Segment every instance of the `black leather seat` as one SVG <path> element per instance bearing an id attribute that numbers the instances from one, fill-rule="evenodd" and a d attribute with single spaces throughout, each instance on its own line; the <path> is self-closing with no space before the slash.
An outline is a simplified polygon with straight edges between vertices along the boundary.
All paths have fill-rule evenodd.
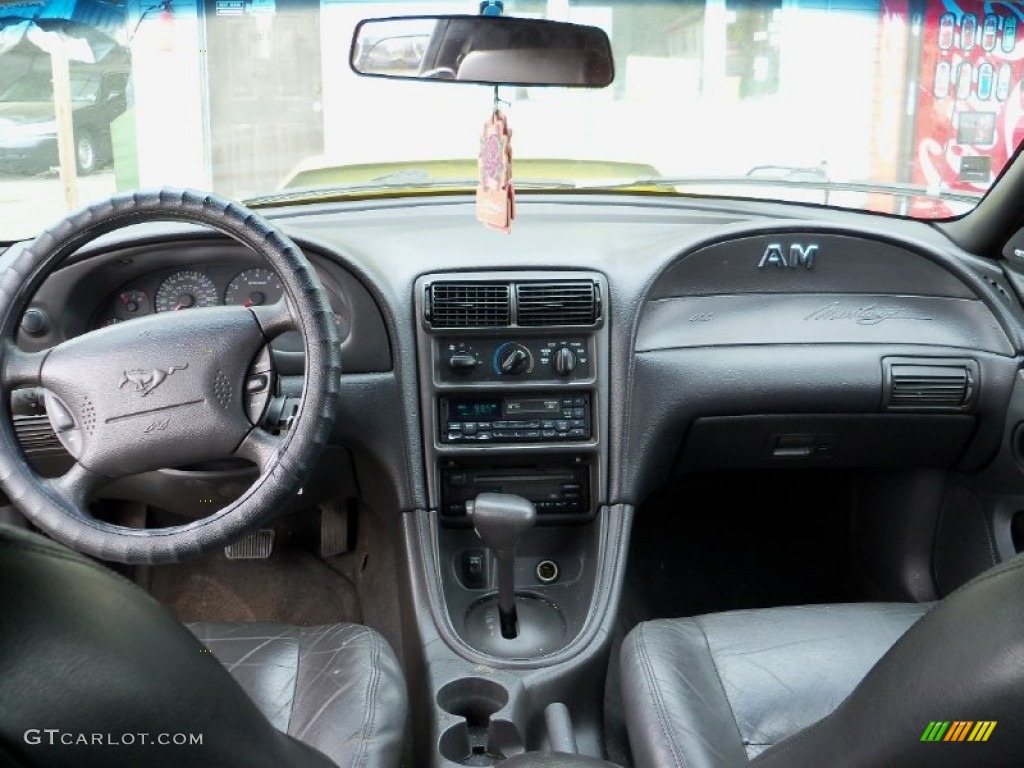
<path id="1" fill-rule="evenodd" d="M 340 766 L 395 766 L 398 762 L 405 721 L 404 683 L 395 656 L 380 634 L 362 625 L 349 624 L 309 627 L 259 623 L 202 623 L 186 625 L 225 667 L 275 728 L 323 752 Z"/>
<path id="2" fill-rule="evenodd" d="M 631 748 L 637 767 L 734 768 L 747 766 L 876 768 L 880 766 L 1019 766 L 1024 747 L 1024 559 L 1018 557 L 985 573 L 940 602 L 932 604 L 860 604 L 739 611 L 692 618 L 661 620 L 639 624 L 627 637 L 621 651 L 623 696 Z M 922 742 L 925 731 L 933 721 L 970 722 L 966 737 L 981 720 L 997 722 L 987 742 Z"/>
<path id="3" fill-rule="evenodd" d="M 407 697 L 400 669 L 391 649 L 378 633 L 356 624 L 304 628 L 269 624 L 193 624 L 191 633 L 146 593 L 108 569 L 43 537 L 0 525 L 0 763 L 27 766 L 215 765 L 220 766 L 398 766 L 407 717 Z"/>

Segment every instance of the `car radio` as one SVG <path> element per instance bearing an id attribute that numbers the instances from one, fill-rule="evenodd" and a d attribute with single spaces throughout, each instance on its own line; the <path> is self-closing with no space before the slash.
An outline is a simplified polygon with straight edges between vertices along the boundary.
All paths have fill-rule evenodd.
<path id="1" fill-rule="evenodd" d="M 591 398 L 589 393 L 573 393 L 531 394 L 527 396 L 445 397 L 440 398 L 440 434 L 442 442 L 451 444 L 583 441 L 591 439 Z"/>

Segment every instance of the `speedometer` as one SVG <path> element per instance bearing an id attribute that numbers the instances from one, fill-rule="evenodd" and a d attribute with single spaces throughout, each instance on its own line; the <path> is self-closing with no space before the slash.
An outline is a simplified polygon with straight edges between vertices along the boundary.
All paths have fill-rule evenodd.
<path id="1" fill-rule="evenodd" d="M 228 305 L 259 306 L 276 303 L 283 295 L 283 288 L 279 277 L 272 270 L 261 268 L 256 268 L 243 271 L 232 280 L 225 291 L 224 302 Z"/>
<path id="2" fill-rule="evenodd" d="M 184 270 L 171 275 L 160 284 L 155 297 L 155 308 L 157 312 L 173 311 L 198 307 L 216 306 L 220 304 L 219 293 L 213 281 L 207 276 L 195 270 Z"/>

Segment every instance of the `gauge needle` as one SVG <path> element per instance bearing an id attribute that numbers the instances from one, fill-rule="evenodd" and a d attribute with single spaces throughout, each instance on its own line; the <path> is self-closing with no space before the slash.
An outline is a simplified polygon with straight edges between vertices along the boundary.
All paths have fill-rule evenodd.
<path id="1" fill-rule="evenodd" d="M 254 302 L 250 299 L 245 299 L 242 304 L 243 307 L 252 307 Z"/>

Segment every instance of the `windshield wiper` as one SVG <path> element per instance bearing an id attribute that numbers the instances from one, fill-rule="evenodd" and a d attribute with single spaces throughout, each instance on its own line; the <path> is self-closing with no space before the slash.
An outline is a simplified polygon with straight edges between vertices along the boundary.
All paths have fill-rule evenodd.
<path id="1" fill-rule="evenodd" d="M 245 205 L 255 208 L 294 203 L 327 202 L 370 194 L 384 194 L 405 191 L 436 190 L 473 191 L 479 182 L 477 178 L 438 179 L 427 174 L 414 171 L 401 171 L 356 184 L 295 188 L 250 198 L 243 201 Z M 516 189 L 572 189 L 577 187 L 577 182 L 552 179 L 523 179 L 515 178 L 512 183 Z"/>
<path id="2" fill-rule="evenodd" d="M 843 181 L 831 180 L 812 172 L 816 169 L 795 169 L 801 172 L 791 172 L 783 176 L 734 175 L 730 176 L 645 177 L 612 184 L 595 184 L 586 188 L 601 189 L 626 189 L 639 188 L 674 189 L 690 186 L 728 186 L 781 187 L 813 190 L 823 192 L 823 204 L 828 205 L 831 192 L 848 192 L 885 194 L 906 200 L 915 197 L 921 197 L 955 201 L 975 205 L 982 195 L 905 183 L 890 183 L 863 181 Z"/>

